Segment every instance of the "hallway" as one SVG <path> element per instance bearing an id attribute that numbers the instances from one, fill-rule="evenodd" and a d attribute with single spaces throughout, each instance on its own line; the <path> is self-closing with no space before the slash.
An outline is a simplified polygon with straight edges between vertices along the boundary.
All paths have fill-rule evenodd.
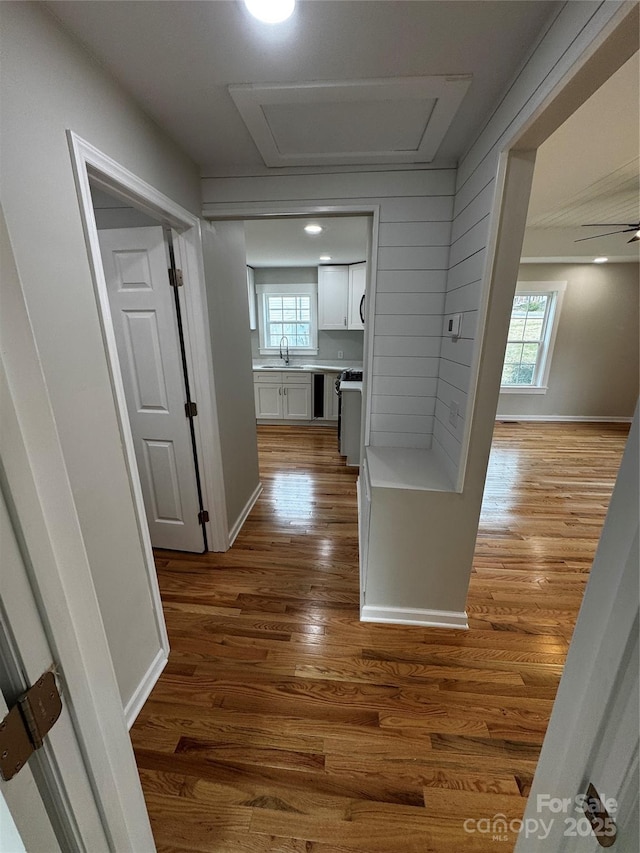
<path id="1" fill-rule="evenodd" d="M 358 622 L 356 475 L 337 455 L 334 431 L 310 427 L 259 427 L 260 468 L 264 491 L 232 549 L 225 554 L 190 555 L 158 551 L 157 564 L 171 644 L 170 662 L 131 732 L 159 852 L 194 851 L 419 853 L 493 849 L 490 836 L 465 831 L 463 823 L 502 813 L 510 821 L 522 814 L 574 624 L 626 438 L 627 425 L 497 424 L 468 601 L 469 633 Z M 516 839 L 512 833 L 499 849 L 511 850 Z"/>

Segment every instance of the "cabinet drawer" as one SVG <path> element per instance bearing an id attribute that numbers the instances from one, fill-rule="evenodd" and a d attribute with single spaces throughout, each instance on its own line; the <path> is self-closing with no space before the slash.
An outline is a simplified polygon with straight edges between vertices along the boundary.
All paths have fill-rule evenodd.
<path id="1" fill-rule="evenodd" d="M 272 384 L 276 383 L 281 384 L 283 375 L 282 372 L 274 370 L 261 370 L 259 371 L 253 371 L 253 377 L 254 383 L 267 383 Z"/>
<path id="2" fill-rule="evenodd" d="M 293 372 L 283 372 L 277 375 L 282 378 L 282 382 L 287 385 L 294 384 L 300 384 L 311 385 L 311 373 L 299 371 Z"/>

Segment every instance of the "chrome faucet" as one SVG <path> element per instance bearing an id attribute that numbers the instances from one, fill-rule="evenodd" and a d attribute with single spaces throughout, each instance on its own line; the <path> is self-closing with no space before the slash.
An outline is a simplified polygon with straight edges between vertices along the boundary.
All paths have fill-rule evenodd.
<path id="1" fill-rule="evenodd" d="M 284 334 L 280 340 L 280 347 L 279 345 L 280 353 L 280 358 L 284 359 L 286 365 L 289 365 L 290 360 L 289 355 L 289 344 L 288 339 Z M 285 343 L 285 353 L 283 356 L 283 350 L 282 346 L 284 341 Z"/>

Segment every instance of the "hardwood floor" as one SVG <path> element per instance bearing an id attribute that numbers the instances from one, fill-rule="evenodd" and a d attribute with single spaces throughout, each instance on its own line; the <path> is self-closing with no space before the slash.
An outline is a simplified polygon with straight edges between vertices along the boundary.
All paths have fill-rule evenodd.
<path id="1" fill-rule="evenodd" d="M 497 424 L 468 601 L 469 632 L 359 623 L 355 475 L 337 455 L 335 432 L 321 428 L 259 427 L 261 474 L 265 489 L 233 548 L 225 554 L 190 555 L 158 551 L 157 564 L 172 650 L 169 664 L 131 732 L 157 844 L 160 853 L 183 851 L 270 853 L 450 853 L 514 849 L 514 832 L 498 847 L 489 834 L 465 832 L 464 823 L 501 814 L 509 820 L 521 817 L 627 434 L 621 425 Z"/>

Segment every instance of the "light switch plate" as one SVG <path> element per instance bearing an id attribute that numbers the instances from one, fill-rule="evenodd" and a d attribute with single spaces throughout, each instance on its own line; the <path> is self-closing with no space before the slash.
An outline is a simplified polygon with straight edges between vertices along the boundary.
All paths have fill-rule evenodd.
<path id="1" fill-rule="evenodd" d="M 457 338 L 460 336 L 461 332 L 462 315 L 460 314 L 449 315 L 447 322 L 447 334 L 452 338 Z"/>

